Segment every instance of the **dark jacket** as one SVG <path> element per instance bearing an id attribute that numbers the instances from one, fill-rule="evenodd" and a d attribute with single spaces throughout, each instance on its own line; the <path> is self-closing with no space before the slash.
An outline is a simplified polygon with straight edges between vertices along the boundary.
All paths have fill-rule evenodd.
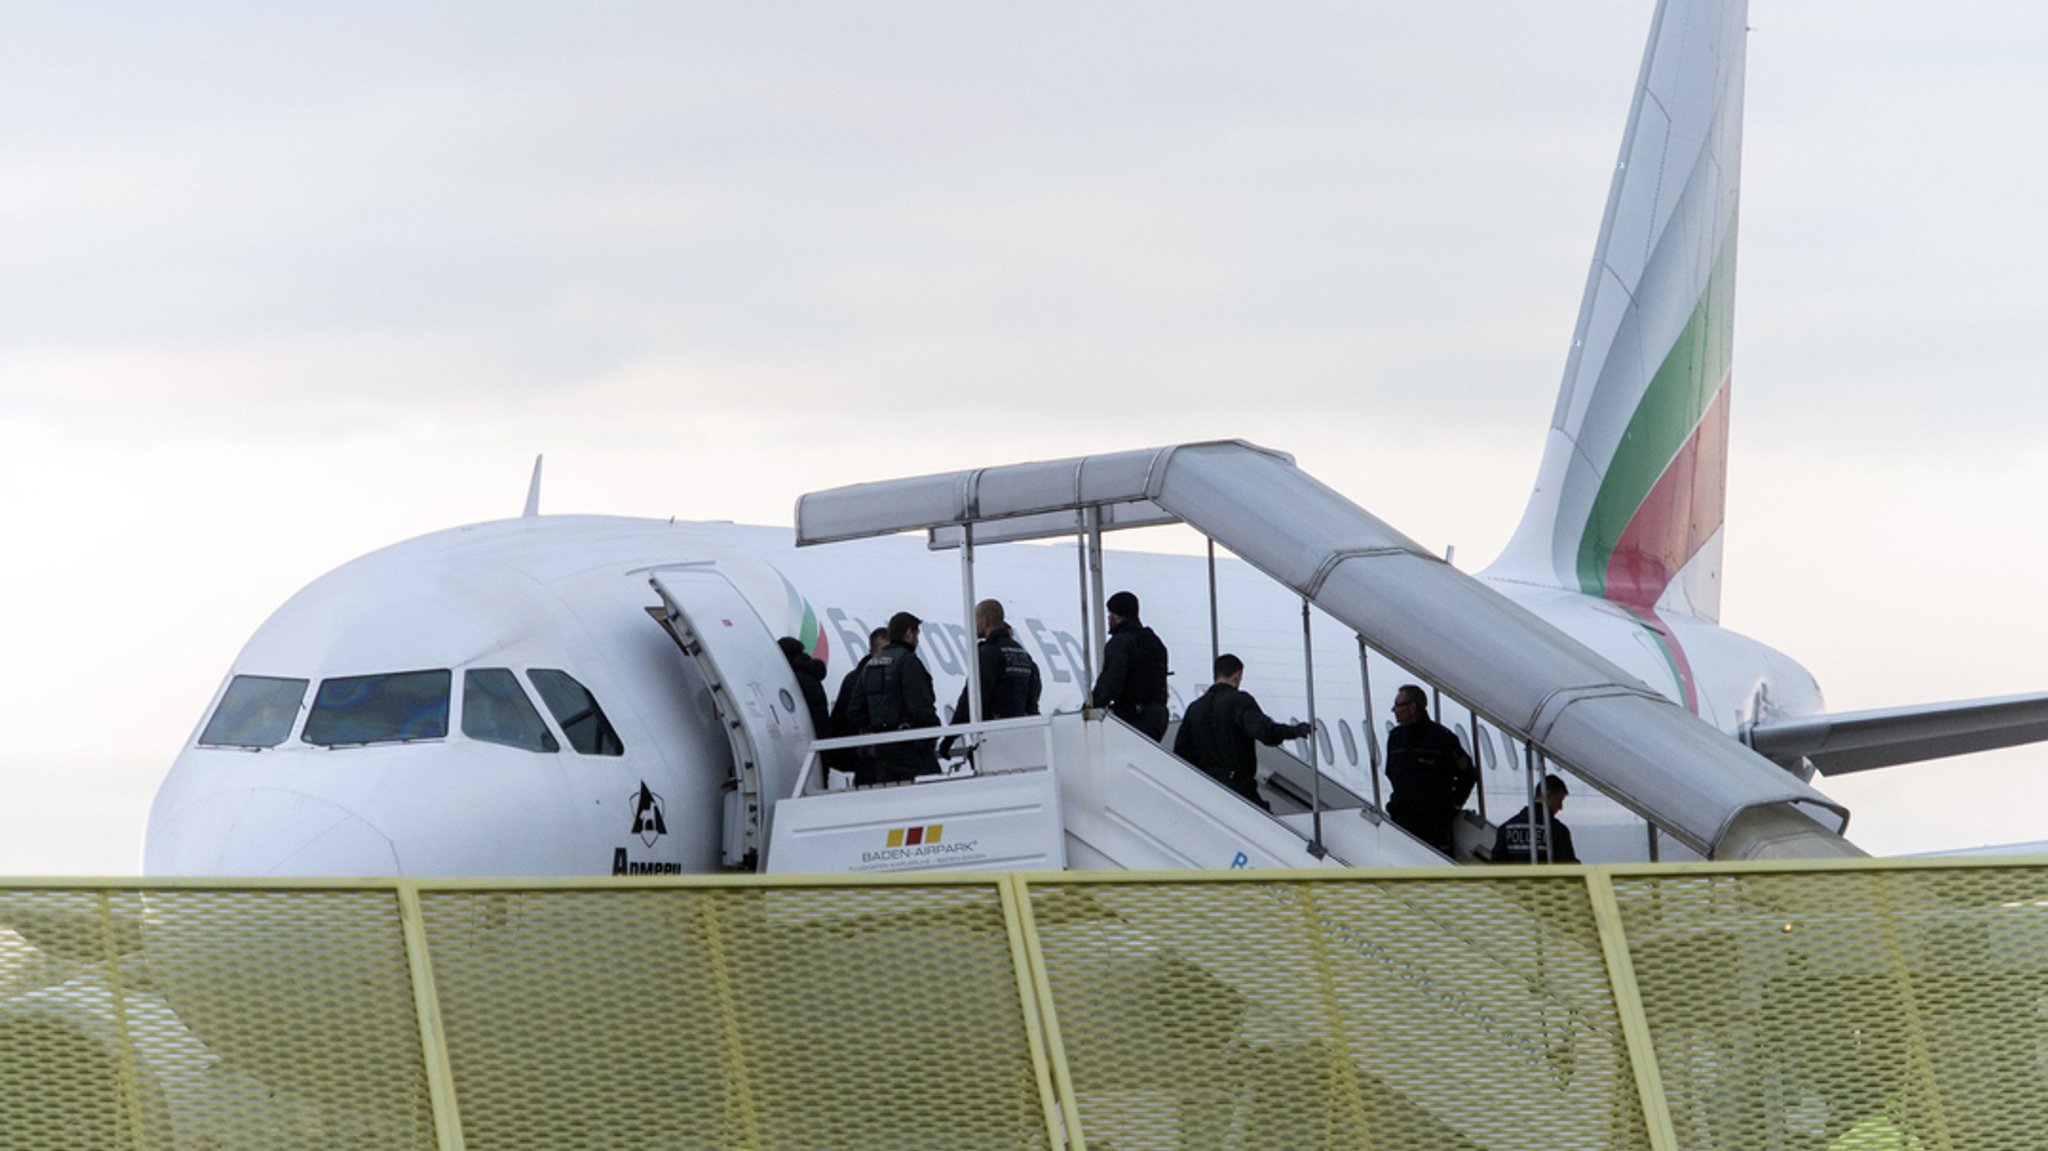
<path id="1" fill-rule="evenodd" d="M 814 738 L 826 738 L 831 732 L 830 713 L 824 690 L 824 681 L 827 671 L 825 663 L 804 653 L 786 653 L 789 663 L 801 690 L 811 720 Z"/>
<path id="2" fill-rule="evenodd" d="M 1569 828 L 1553 815 L 1546 821 L 1539 816 L 1532 824 L 1530 807 L 1525 807 L 1498 828 L 1490 859 L 1496 863 L 1532 863 L 1531 843 L 1535 844 L 1533 862 L 1578 863 Z"/>
<path id="3" fill-rule="evenodd" d="M 872 657 L 865 654 L 842 680 L 829 713 L 829 733 L 834 736 L 847 736 L 859 733 L 859 729 L 849 723 L 850 708 L 864 669 Z"/>
<path id="4" fill-rule="evenodd" d="M 1256 789 L 1256 742 L 1273 746 L 1311 733 L 1309 724 L 1278 724 L 1266 715 L 1253 696 L 1229 684 L 1218 682 L 1187 707 L 1174 743 L 1173 752 L 1247 798 L 1265 807 Z"/>
<path id="5" fill-rule="evenodd" d="M 872 656 L 864 655 L 841 681 L 830 711 L 826 731 L 831 737 L 842 737 L 860 734 L 860 729 L 852 724 L 850 717 L 852 702 L 858 688 L 862 673 Z M 826 768 L 855 774 L 857 783 L 873 782 L 871 778 L 862 778 L 857 752 L 852 749 L 840 749 L 822 753 Z"/>
<path id="6" fill-rule="evenodd" d="M 1103 666 L 1091 693 L 1092 706 L 1105 708 L 1155 739 L 1162 738 L 1168 725 L 1168 649 L 1152 630 L 1133 618 L 1125 617 L 1112 629 L 1105 647 Z"/>
<path id="7" fill-rule="evenodd" d="M 1013 718 L 1039 714 L 1042 683 L 1038 667 L 1029 653 L 1014 637 L 1010 628 L 1006 626 L 994 630 L 977 645 L 983 719 Z M 968 686 L 964 684 L 952 715 L 952 723 L 963 724 L 970 721 Z"/>
<path id="8" fill-rule="evenodd" d="M 1386 810 L 1395 823 L 1449 855 L 1454 853 L 1452 830 L 1454 819 L 1478 781 L 1478 773 L 1454 732 L 1426 718 L 1395 728 L 1387 741 L 1387 775 L 1392 788 Z"/>
<path id="9" fill-rule="evenodd" d="M 848 710 L 848 721 L 863 733 L 891 732 L 939 725 L 931 675 L 910 645 L 893 641 L 865 663 Z M 873 748 L 874 778 L 876 782 L 895 782 L 939 771 L 933 740 L 888 743 Z"/>

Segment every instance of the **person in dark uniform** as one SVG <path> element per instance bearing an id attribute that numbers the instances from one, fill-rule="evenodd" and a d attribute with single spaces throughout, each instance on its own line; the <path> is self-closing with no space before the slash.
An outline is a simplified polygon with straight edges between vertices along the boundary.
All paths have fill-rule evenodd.
<path id="1" fill-rule="evenodd" d="M 975 610 L 982 719 L 1012 718 L 1039 714 L 1042 680 L 1035 660 L 1015 638 L 1005 619 L 1004 608 L 998 600 L 988 599 L 977 604 Z M 969 723 L 968 687 L 964 685 L 952 714 L 952 723 Z"/>
<path id="2" fill-rule="evenodd" d="M 831 729 L 836 736 L 859 734 L 845 720 L 862 670 L 873 656 L 881 651 L 888 641 L 888 628 L 874 628 L 869 635 L 869 646 L 867 651 L 842 680 L 830 711 Z"/>
<path id="3" fill-rule="evenodd" d="M 849 708 L 849 719 L 864 733 L 885 733 L 939 725 L 931 675 L 916 654 L 921 620 L 910 612 L 899 612 L 890 618 L 887 646 L 867 660 Z M 873 779 L 879 783 L 900 782 L 940 772 L 933 740 L 913 740 L 885 743 L 872 748 Z"/>
<path id="4" fill-rule="evenodd" d="M 1398 690 L 1393 708 L 1397 725 L 1387 741 L 1387 775 L 1392 788 L 1386 811 L 1396 824 L 1448 855 L 1455 855 L 1452 825 L 1478 780 L 1478 773 L 1455 734 L 1429 717 L 1424 689 L 1409 683 Z"/>
<path id="5" fill-rule="evenodd" d="M 1277 747 L 1286 740 L 1311 735 L 1312 729 L 1308 723 L 1278 724 L 1266 715 L 1252 695 L 1240 690 L 1244 669 L 1243 661 L 1229 653 L 1218 656 L 1214 664 L 1215 681 L 1205 693 L 1187 706 L 1174 743 L 1173 752 L 1263 809 L 1271 810 L 1256 789 L 1256 742 Z"/>
<path id="6" fill-rule="evenodd" d="M 1090 694 L 1091 707 L 1105 708 L 1157 741 L 1162 739 L 1168 727 L 1168 650 L 1156 634 L 1139 620 L 1139 599 L 1130 591 L 1118 591 L 1105 603 L 1110 631 L 1103 657 L 1103 667 Z"/>
<path id="7" fill-rule="evenodd" d="M 1539 787 L 1536 800 L 1543 805 L 1548 817 L 1532 815 L 1536 805 L 1526 806 L 1499 827 L 1490 857 L 1494 863 L 1578 863 L 1570 830 L 1557 817 L 1568 791 L 1567 783 L 1559 774 L 1546 775 Z"/>
<path id="8" fill-rule="evenodd" d="M 881 651 L 888 641 L 888 628 L 874 628 L 869 636 L 869 649 L 842 680 L 829 714 L 828 730 L 833 737 L 843 737 L 861 734 L 861 729 L 850 721 L 850 710 L 863 670 L 873 656 Z M 824 754 L 825 764 L 829 769 L 853 774 L 856 787 L 874 783 L 871 766 L 853 749 L 838 749 Z"/>
<path id="9" fill-rule="evenodd" d="M 976 604 L 975 615 L 982 719 L 1006 719 L 1038 714 L 1043 682 L 1034 658 L 1013 636 L 1000 601 L 988 599 Z M 970 723 L 969 686 L 964 684 L 951 716 L 952 724 Z M 947 756 L 956 737 L 948 736 L 940 744 L 939 755 Z"/>
<path id="10" fill-rule="evenodd" d="M 824 681 L 827 671 L 825 663 L 813 657 L 806 651 L 801 641 L 794 637 L 787 636 L 779 638 L 778 643 L 798 681 L 812 724 L 813 738 L 825 738 L 830 730 L 830 713 L 824 690 Z"/>

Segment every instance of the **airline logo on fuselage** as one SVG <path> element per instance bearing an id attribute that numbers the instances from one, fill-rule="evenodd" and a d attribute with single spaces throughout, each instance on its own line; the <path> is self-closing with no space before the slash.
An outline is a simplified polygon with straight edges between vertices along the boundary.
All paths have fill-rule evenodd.
<path id="1" fill-rule="evenodd" d="M 659 839 L 666 834 L 664 806 L 662 798 L 650 790 L 643 779 L 637 792 L 628 798 L 634 805 L 631 834 L 639 837 L 645 846 L 652 848 Z"/>
<path id="2" fill-rule="evenodd" d="M 627 797 L 634 808 L 630 832 L 651 849 L 667 833 L 663 798 L 649 788 L 643 780 L 636 792 Z M 621 847 L 613 851 L 611 872 L 614 876 L 633 875 L 666 875 L 681 874 L 681 863 L 658 861 L 637 861 L 630 859 L 627 848 Z"/>

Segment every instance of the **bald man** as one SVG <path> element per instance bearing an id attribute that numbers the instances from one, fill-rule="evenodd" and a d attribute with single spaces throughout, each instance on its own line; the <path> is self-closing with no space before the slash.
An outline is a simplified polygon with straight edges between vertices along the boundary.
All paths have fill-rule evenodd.
<path id="1" fill-rule="evenodd" d="M 1006 620 L 1003 605 L 995 599 L 985 599 L 976 605 L 975 611 L 982 719 L 1012 718 L 1039 714 L 1042 682 L 1038 667 L 1030 654 L 1015 638 Z M 951 718 L 954 724 L 968 723 L 970 717 L 968 687 L 964 684 Z"/>

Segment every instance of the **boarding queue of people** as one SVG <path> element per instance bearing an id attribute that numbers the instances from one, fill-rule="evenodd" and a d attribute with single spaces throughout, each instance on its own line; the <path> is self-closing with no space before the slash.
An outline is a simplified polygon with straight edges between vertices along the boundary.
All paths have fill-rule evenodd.
<path id="1" fill-rule="evenodd" d="M 818 732 L 831 735 L 884 734 L 940 726 L 932 677 L 916 653 L 922 620 L 904 610 L 871 634 L 869 650 L 842 681 L 829 710 L 824 703 L 824 666 L 791 637 L 781 640 Z M 1426 690 L 1412 682 L 1397 689 L 1386 749 L 1387 815 L 1395 824 L 1447 855 L 1456 855 L 1454 831 L 1459 815 L 1479 782 L 1479 771 L 1457 735 L 1431 717 Z M 1309 723 L 1276 723 L 1242 687 L 1247 668 L 1238 656 L 1224 652 L 1214 661 L 1214 682 L 1186 708 L 1172 751 L 1260 809 L 1272 810 L 1258 790 L 1256 744 L 1275 746 L 1313 734 Z M 1107 639 L 1100 672 L 1084 700 L 1084 712 L 1104 711 L 1162 743 L 1170 727 L 1168 647 L 1141 619 L 1139 597 L 1126 589 L 1106 600 Z M 974 609 L 981 717 L 986 720 L 1039 715 L 1043 683 L 1036 661 L 1010 630 L 1001 601 L 984 598 Z M 1538 786 L 1530 804 L 1499 827 L 1489 858 L 1496 862 L 1577 862 L 1569 830 L 1558 817 L 1568 789 L 1562 777 L 1552 774 Z M 827 767 L 850 773 L 856 786 L 903 782 L 939 773 L 956 737 L 942 741 L 907 739 L 828 753 Z M 967 685 L 952 708 L 952 722 L 964 724 L 971 712 Z"/>
<path id="2" fill-rule="evenodd" d="M 826 709 L 823 692 L 824 664 L 807 654 L 800 641 L 788 636 L 779 641 L 804 692 L 815 730 L 823 736 L 885 734 L 941 726 L 931 674 L 917 654 L 923 620 L 903 610 L 869 635 L 869 650 L 841 681 L 834 702 Z M 977 658 L 984 720 L 1038 715 L 1043 682 L 1035 660 L 1013 635 L 1000 600 L 986 599 L 976 605 Z M 826 768 L 851 774 L 856 786 L 904 782 L 940 772 L 940 757 L 950 752 L 953 736 L 943 741 L 893 740 L 855 749 L 837 749 L 826 753 Z M 970 714 L 968 689 L 964 686 L 952 714 L 957 723 Z"/>
<path id="3" fill-rule="evenodd" d="M 823 690 L 824 668 L 793 636 L 779 640 L 804 693 L 815 731 L 828 736 L 882 734 L 940 726 L 931 674 L 916 655 L 922 620 L 906 610 L 893 615 L 888 627 L 871 632 L 869 650 L 840 683 L 834 703 L 825 708 Z M 1107 600 L 1109 635 L 1102 671 L 1084 706 L 1116 714 L 1155 740 L 1163 739 L 1168 726 L 1168 652 L 1162 640 L 1140 621 L 1136 595 L 1122 590 Z M 1014 636 L 1001 601 L 986 598 L 975 605 L 976 654 L 982 719 L 1005 719 L 1039 714 L 1044 682 L 1035 659 Z M 955 736 L 942 741 L 894 740 L 862 748 L 827 752 L 826 767 L 852 774 L 855 786 L 901 782 L 940 772 L 939 759 L 950 753 Z M 971 713 L 968 686 L 964 685 L 952 711 L 953 722 L 963 722 Z"/>

